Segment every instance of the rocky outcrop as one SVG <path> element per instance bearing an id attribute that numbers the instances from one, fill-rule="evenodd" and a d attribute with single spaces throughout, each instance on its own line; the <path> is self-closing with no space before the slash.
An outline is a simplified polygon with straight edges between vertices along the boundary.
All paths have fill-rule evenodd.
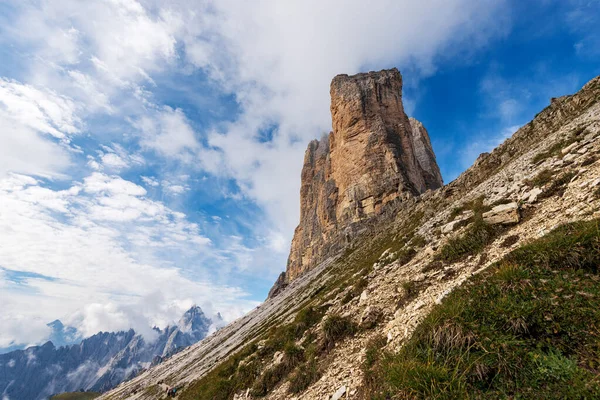
<path id="1" fill-rule="evenodd" d="M 520 221 L 519 208 L 517 202 L 511 202 L 511 203 L 499 205 L 493 208 L 490 211 L 483 213 L 483 219 L 486 223 L 494 225 L 497 224 L 507 225 L 514 224 L 518 223 Z"/>
<path id="2" fill-rule="evenodd" d="M 402 101 L 402 77 L 397 69 L 353 75 L 339 75 L 333 79 L 330 90 L 331 98 L 332 132 L 319 141 L 313 140 L 306 150 L 301 179 L 301 212 L 300 223 L 294 234 L 285 279 L 291 281 L 343 246 L 361 228 L 357 224 L 381 212 L 386 204 L 418 195 L 429 189 L 439 188 L 443 182 L 427 132 L 421 123 L 405 114 Z"/>

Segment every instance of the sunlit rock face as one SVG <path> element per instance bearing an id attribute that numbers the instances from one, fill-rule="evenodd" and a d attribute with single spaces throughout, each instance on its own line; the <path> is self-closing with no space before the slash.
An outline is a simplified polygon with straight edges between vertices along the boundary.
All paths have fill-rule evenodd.
<path id="1" fill-rule="evenodd" d="M 306 151 L 302 173 L 300 198 L 301 208 L 300 224 L 295 231 L 286 272 L 286 281 L 289 282 L 324 259 L 332 250 L 340 247 L 348 234 L 357 229 L 360 222 L 380 213 L 387 203 L 407 198 L 444 185 L 426 129 L 417 120 L 407 118 L 402 101 L 402 77 L 397 69 L 353 75 L 339 75 L 334 78 L 330 86 L 332 123 L 333 131 L 321 139 L 310 142 Z"/>

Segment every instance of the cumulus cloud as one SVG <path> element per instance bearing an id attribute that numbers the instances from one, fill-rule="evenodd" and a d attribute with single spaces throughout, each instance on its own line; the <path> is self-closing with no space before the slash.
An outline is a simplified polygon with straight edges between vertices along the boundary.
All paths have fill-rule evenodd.
<path id="1" fill-rule="evenodd" d="M 15 288 L 9 284 L 3 290 L 3 308 L 3 343 L 16 338 L 23 344 L 35 337 L 40 338 L 43 333 L 31 326 L 31 338 L 15 334 L 23 325 L 19 322 L 35 318 L 42 321 L 44 316 L 79 312 L 78 327 L 87 335 L 99 330 L 124 329 L 131 327 L 148 334 L 152 324 L 180 317 L 181 307 L 166 310 L 148 299 L 158 297 L 163 305 L 186 299 L 188 304 L 194 302 L 206 307 L 222 310 L 227 318 L 235 317 L 257 304 L 245 299 L 248 293 L 236 287 L 215 283 L 208 272 L 192 281 L 177 265 L 185 265 L 187 271 L 197 269 L 211 257 L 219 257 L 223 262 L 236 263 L 232 256 L 212 247 L 209 239 L 202 235 L 197 224 L 188 222 L 183 214 L 170 209 L 161 203 L 146 198 L 146 189 L 116 176 L 111 176 L 96 172 L 65 190 L 52 190 L 39 181 L 25 176 L 15 175 L 0 181 L 0 205 L 4 212 L 0 214 L 0 265 L 28 274 Z"/>
<path id="2" fill-rule="evenodd" d="M 332 77 L 339 73 L 354 73 L 365 69 L 397 66 L 409 72 L 407 81 L 412 82 L 433 72 L 440 53 L 451 55 L 464 55 L 484 44 L 492 37 L 503 34 L 505 27 L 504 2 L 438 1 L 415 2 L 385 0 L 366 3 L 357 1 L 307 1 L 289 2 L 267 1 L 252 3 L 225 1 L 210 2 L 197 15 L 198 22 L 190 24 L 183 39 L 187 60 L 210 73 L 223 89 L 234 93 L 243 111 L 236 121 L 209 134 L 208 141 L 212 149 L 219 149 L 218 153 L 205 154 L 205 167 L 215 173 L 226 173 L 238 180 L 244 192 L 267 209 L 275 229 L 289 238 L 298 217 L 297 197 L 302 156 L 307 141 L 330 129 L 328 85 Z M 273 137 L 264 141 L 265 132 Z M 215 155 L 221 162 L 214 162 Z"/>
<path id="3" fill-rule="evenodd" d="M 41 338 L 46 338 L 50 335 L 51 331 L 44 321 L 38 318 L 32 318 L 28 315 L 20 315 L 16 316 L 0 314 L 0 324 L 3 328 L 0 332 L 0 348 L 7 348 L 14 345 L 28 345 L 37 344 Z M 3 299 L 3 307 L 7 307 Z"/>
<path id="4" fill-rule="evenodd" d="M 182 159 L 186 161 L 192 161 L 197 149 L 199 148 L 199 143 L 196 138 L 194 131 L 189 124 L 183 112 L 179 109 L 174 109 L 166 107 L 153 116 L 144 116 L 133 124 L 141 133 L 141 145 L 164 156 Z"/>
<path id="5" fill-rule="evenodd" d="M 79 132 L 82 123 L 77 114 L 77 105 L 69 98 L 61 96 L 50 90 L 39 89 L 16 81 L 0 78 L 0 179 L 10 171 L 45 176 L 56 176 L 61 174 L 70 162 L 68 147 L 69 136 Z"/>
<path id="6" fill-rule="evenodd" d="M 228 283 L 238 274 L 267 270 L 274 276 L 274 259 L 282 270 L 290 238 L 299 215 L 298 198 L 300 169 L 306 143 L 330 129 L 328 85 L 334 74 L 400 66 L 409 85 L 434 72 L 439 58 L 465 57 L 506 30 L 505 1 L 433 0 L 417 3 L 410 1 L 306 1 L 172 0 L 168 5 L 154 0 L 88 0 L 83 8 L 79 0 L 44 0 L 33 2 L 10 2 L 17 18 L 1 32 L 21 49 L 29 62 L 19 81 L 0 79 L 0 200 L 0 265 L 50 278 L 28 277 L 17 291 L 9 281 L 10 303 L 4 308 L 19 318 L 70 313 L 86 334 L 101 329 L 124 329 L 129 320 L 140 330 L 151 321 L 162 323 L 176 317 L 184 303 L 197 302 L 233 318 L 253 306 L 245 291 Z M 169 171 L 143 174 L 143 187 L 123 177 L 128 170 L 144 164 L 150 155 L 167 165 L 235 180 L 240 192 L 225 185 L 220 190 L 226 200 L 253 201 L 268 218 L 264 223 L 249 222 L 244 227 L 258 235 L 258 246 L 251 246 L 236 232 L 221 232 L 219 247 L 199 229 L 205 221 L 190 222 L 186 214 L 148 197 L 158 187 L 174 203 L 194 185 Z M 214 89 L 235 99 L 237 108 L 226 123 L 208 127 L 195 125 L 177 104 L 163 105 L 153 92 L 170 69 L 187 76 L 208 76 Z M 63 182 L 58 190 L 43 180 L 13 173 L 46 177 L 64 176 L 75 147 L 72 140 L 83 133 L 106 145 L 82 156 L 92 172 L 81 171 L 73 183 Z M 107 123 L 100 129 L 90 129 L 93 119 Z M 125 150 L 114 143 L 120 140 L 131 145 Z M 220 267 L 214 271 L 205 267 L 212 262 Z M 218 220 L 219 230 L 227 219 Z"/>

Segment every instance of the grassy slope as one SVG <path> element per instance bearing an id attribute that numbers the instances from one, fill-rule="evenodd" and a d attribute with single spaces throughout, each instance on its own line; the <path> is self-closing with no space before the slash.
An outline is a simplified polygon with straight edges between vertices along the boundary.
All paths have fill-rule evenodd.
<path id="1" fill-rule="evenodd" d="M 363 398 L 518 398 L 529 399 L 552 398 L 600 398 L 600 276 L 597 269 L 600 264 L 600 233 L 598 220 L 564 225 L 546 236 L 521 247 L 453 293 L 425 319 L 399 354 L 377 354 L 373 348 L 363 368 L 366 374 Z"/>
<path id="2" fill-rule="evenodd" d="M 336 342 L 356 333 L 357 328 L 346 318 L 331 314 L 318 330 L 317 328 L 327 308 L 327 302 L 332 299 L 344 288 L 352 287 L 348 297 L 353 298 L 360 295 L 366 284 L 365 276 L 372 271 L 372 266 L 387 248 L 405 258 L 402 262 L 408 262 L 415 253 L 401 250 L 406 243 L 417 248 L 424 246 L 415 237 L 414 233 L 424 215 L 417 212 L 394 229 L 387 231 L 382 235 L 366 239 L 360 247 L 347 250 L 340 260 L 330 267 L 333 278 L 321 286 L 316 292 L 310 304 L 302 305 L 292 324 L 279 325 L 275 323 L 263 333 L 257 335 L 257 339 L 233 355 L 202 378 L 183 389 L 180 395 L 181 400 L 220 400 L 231 399 L 236 392 L 250 388 L 253 396 L 262 397 L 270 392 L 278 385 L 286 381 L 290 382 L 289 392 L 290 397 L 301 392 L 321 377 L 322 365 L 326 363 L 329 352 Z M 284 355 L 283 362 L 274 368 L 264 368 L 272 362 L 274 354 L 280 350 Z M 256 344 L 262 340 L 264 344 L 260 347 Z M 301 347 L 295 345 L 300 341 Z"/>
<path id="3" fill-rule="evenodd" d="M 56 395 L 52 397 L 51 396 L 51 400 L 88 400 L 96 398 L 101 395 L 99 394 L 101 393 L 89 392 L 66 392 L 68 393 L 64 393 Z"/>

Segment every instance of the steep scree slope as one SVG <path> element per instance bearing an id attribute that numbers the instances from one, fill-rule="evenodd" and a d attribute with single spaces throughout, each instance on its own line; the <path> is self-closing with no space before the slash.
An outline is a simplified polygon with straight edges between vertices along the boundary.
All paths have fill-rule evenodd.
<path id="1" fill-rule="evenodd" d="M 370 385 L 370 365 L 374 365 L 373 344 L 392 354 L 402 350 L 418 324 L 456 288 L 487 269 L 522 244 L 541 237 L 563 223 L 600 218 L 600 81 L 599 77 L 589 82 L 576 94 L 559 98 L 492 152 L 479 157 L 475 164 L 454 181 L 440 189 L 388 203 L 376 214 L 362 221 L 360 229 L 341 251 L 324 255 L 326 259 L 292 280 L 285 289 L 253 311 L 199 343 L 170 358 L 102 396 L 111 399 L 131 398 L 150 399 L 164 396 L 161 385 L 178 386 L 181 399 L 213 399 L 266 397 L 271 399 L 364 398 L 369 386 L 377 387 L 380 382 Z"/>

